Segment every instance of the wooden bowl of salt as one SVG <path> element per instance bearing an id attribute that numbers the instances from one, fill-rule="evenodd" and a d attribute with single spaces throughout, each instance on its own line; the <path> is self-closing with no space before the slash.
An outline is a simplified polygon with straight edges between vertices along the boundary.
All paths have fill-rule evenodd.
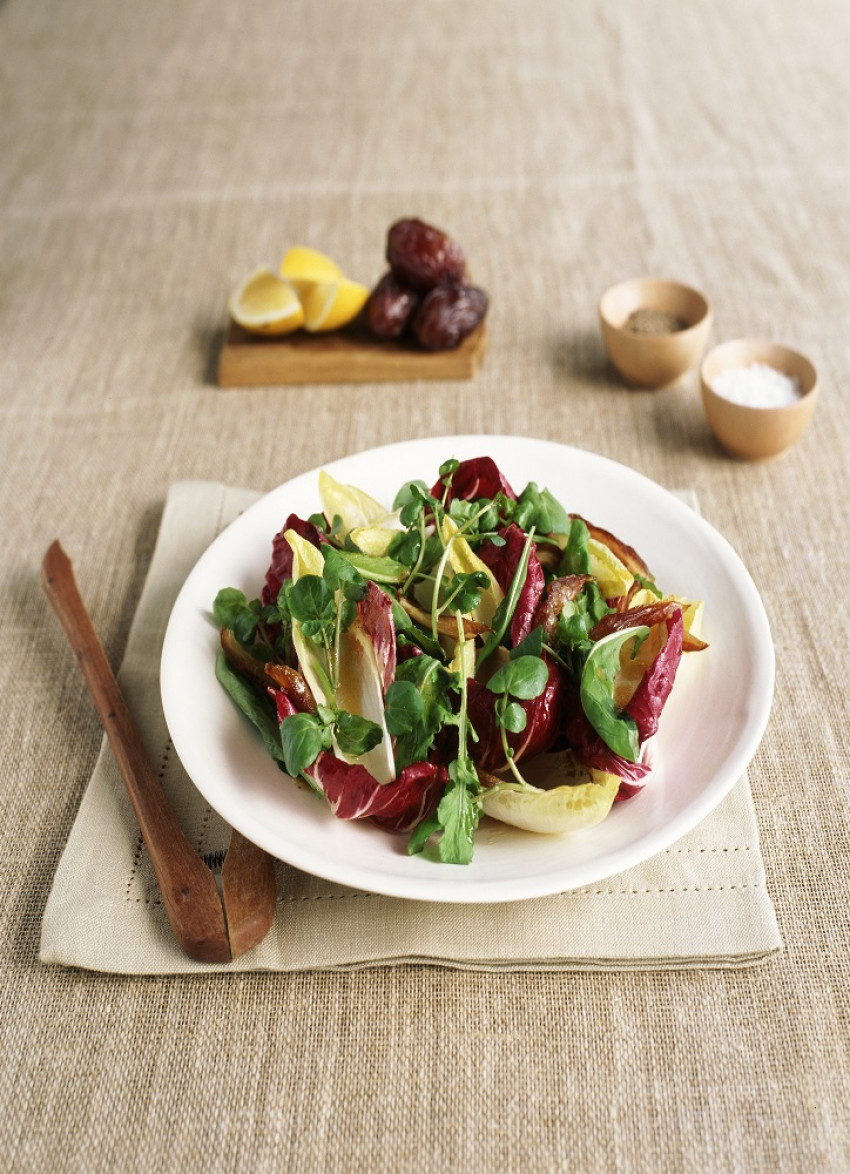
<path id="1" fill-rule="evenodd" d="M 645 277 L 622 282 L 608 289 L 599 302 L 599 313 L 603 338 L 611 362 L 628 385 L 634 388 L 662 389 L 677 383 L 702 357 L 711 327 L 713 311 L 708 300 L 700 291 L 676 281 Z"/>
<path id="2" fill-rule="evenodd" d="M 778 456 L 788 450 L 801 435 L 814 411 L 819 391 L 819 383 L 816 369 L 806 357 L 791 348 L 767 340 L 743 339 L 720 344 L 706 356 L 700 371 L 702 399 L 707 420 L 718 441 L 731 454 L 743 460 L 763 460 Z"/>

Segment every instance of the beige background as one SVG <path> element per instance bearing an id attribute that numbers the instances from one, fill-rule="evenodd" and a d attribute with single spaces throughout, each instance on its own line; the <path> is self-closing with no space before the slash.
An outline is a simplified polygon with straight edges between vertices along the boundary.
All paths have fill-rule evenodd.
<path id="1" fill-rule="evenodd" d="M 847 606 L 847 308 L 850 289 L 850 10 L 839 0 L 580 2 L 347 2 L 260 4 L 7 0 L 0 7 L 0 437 L 4 718 L 0 764 L 0 876 L 2 883 L 0 1154 L 10 1170 L 683 1170 L 843 1170 L 849 1165 L 848 1024 Z M 774 631 L 779 675 L 773 719 L 750 772 L 767 873 L 786 952 L 759 969 L 736 973 L 478 975 L 414 967 L 366 973 L 119 979 L 40 966 L 36 956 L 45 898 L 100 744 L 99 724 L 36 578 L 46 545 L 60 535 L 113 663 L 121 659 L 171 481 L 201 477 L 264 490 L 325 460 L 404 437 L 483 430 L 565 440 L 626 463 L 669 487 L 694 487 L 704 514 L 736 546 L 761 589 Z M 229 290 L 244 271 L 296 241 L 322 246 L 364 282 L 378 277 L 387 223 L 417 213 L 453 231 L 493 300 L 487 361 L 473 384 L 220 390 L 210 384 Z M 724 457 L 709 438 L 692 377 L 672 392 L 630 394 L 606 370 L 595 320 L 596 299 L 610 282 L 647 271 L 671 274 L 702 287 L 716 304 L 715 340 L 763 334 L 805 349 L 823 376 L 822 404 L 801 444 L 777 463 L 746 467 Z"/>

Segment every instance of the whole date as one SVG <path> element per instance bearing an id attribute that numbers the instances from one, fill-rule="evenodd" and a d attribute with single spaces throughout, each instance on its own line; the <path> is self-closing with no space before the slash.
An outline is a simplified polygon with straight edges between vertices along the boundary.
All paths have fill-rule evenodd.
<path id="1" fill-rule="evenodd" d="M 466 262 L 463 252 L 458 243 L 441 230 L 415 218 L 407 218 L 396 221 L 390 228 L 387 239 L 386 257 L 393 272 L 405 282 L 417 289 L 428 290 L 442 284 L 463 281 L 466 269 Z"/>
<path id="2" fill-rule="evenodd" d="M 468 284 L 437 286 L 426 295 L 413 320 L 413 334 L 424 349 L 435 351 L 455 348 L 478 326 L 485 316 L 488 305 L 488 297 L 484 290 Z"/>
<path id="3" fill-rule="evenodd" d="M 415 290 L 394 273 L 390 271 L 383 276 L 372 291 L 365 307 L 365 316 L 367 325 L 375 337 L 384 340 L 398 339 L 408 326 L 421 300 L 421 293 Z"/>

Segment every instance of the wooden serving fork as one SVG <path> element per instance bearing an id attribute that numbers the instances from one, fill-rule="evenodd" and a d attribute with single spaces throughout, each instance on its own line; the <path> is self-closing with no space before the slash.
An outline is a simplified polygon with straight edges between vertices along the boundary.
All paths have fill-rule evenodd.
<path id="1" fill-rule="evenodd" d="M 274 859 L 234 829 L 222 868 L 220 896 L 214 875 L 187 841 L 165 796 L 78 589 L 70 560 L 57 540 L 46 552 L 42 566 L 42 586 L 64 629 L 82 671 L 124 780 L 160 889 L 166 914 L 179 944 L 190 958 L 203 962 L 229 962 L 257 945 L 266 935 L 273 921 L 276 899 Z"/>

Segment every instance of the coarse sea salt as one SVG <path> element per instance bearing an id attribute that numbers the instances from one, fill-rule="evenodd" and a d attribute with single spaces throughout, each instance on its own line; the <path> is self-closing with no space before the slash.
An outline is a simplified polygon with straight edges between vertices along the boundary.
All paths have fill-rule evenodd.
<path id="1" fill-rule="evenodd" d="M 759 408 L 773 408 L 791 405 L 801 398 L 802 390 L 799 379 L 764 363 L 752 363 L 747 366 L 727 369 L 719 373 L 711 382 L 712 387 L 718 395 L 740 405 Z"/>

